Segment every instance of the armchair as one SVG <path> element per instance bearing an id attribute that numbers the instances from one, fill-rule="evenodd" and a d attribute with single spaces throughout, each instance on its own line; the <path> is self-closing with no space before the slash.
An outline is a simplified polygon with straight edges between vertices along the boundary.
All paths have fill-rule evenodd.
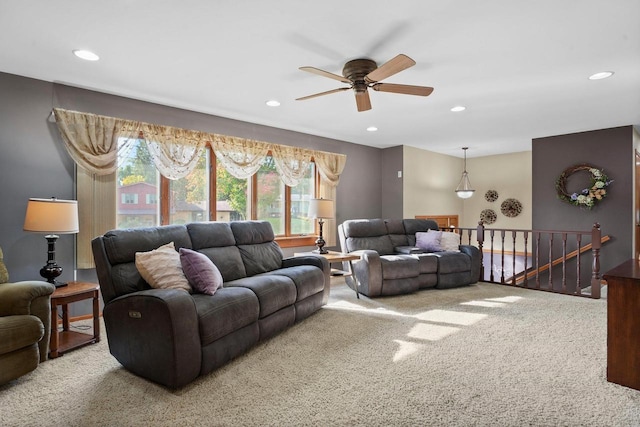
<path id="1" fill-rule="evenodd" d="M 39 363 L 47 359 L 50 332 L 51 314 L 50 298 L 55 289 L 54 285 L 41 281 L 24 281 L 12 283 L 0 283 L 0 386 L 35 369 Z"/>

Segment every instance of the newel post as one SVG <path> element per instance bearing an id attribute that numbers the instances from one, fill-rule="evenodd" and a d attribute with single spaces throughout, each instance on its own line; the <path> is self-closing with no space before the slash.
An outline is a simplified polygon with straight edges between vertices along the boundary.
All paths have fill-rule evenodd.
<path id="1" fill-rule="evenodd" d="M 477 228 L 477 238 L 478 246 L 480 254 L 480 263 L 481 261 L 480 270 L 480 281 L 484 281 L 484 260 L 483 251 L 484 233 L 485 229 L 484 228 L 483 221 L 479 221 Z"/>
<path id="2" fill-rule="evenodd" d="M 600 263 L 601 234 L 600 224 L 596 222 L 593 226 L 591 236 L 593 260 L 592 268 L 591 291 L 591 297 L 595 299 L 600 299 L 601 295 Z"/>

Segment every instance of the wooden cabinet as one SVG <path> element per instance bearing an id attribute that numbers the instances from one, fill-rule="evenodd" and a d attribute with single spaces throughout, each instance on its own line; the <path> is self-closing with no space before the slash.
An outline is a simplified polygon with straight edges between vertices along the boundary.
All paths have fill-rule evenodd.
<path id="1" fill-rule="evenodd" d="M 418 215 L 414 217 L 417 219 L 431 219 L 437 222 L 439 228 L 443 228 L 458 227 L 458 215 Z"/>
<path id="2" fill-rule="evenodd" d="M 609 271 L 603 276 L 608 285 L 607 292 L 607 380 L 614 383 L 640 390 L 640 264 L 639 260 L 631 259 Z"/>

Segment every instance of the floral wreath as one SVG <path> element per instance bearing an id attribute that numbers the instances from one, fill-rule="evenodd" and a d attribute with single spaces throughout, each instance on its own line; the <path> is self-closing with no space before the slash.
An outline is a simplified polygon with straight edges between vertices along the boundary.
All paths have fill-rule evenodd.
<path id="1" fill-rule="evenodd" d="M 570 204 L 589 209 L 593 208 L 597 203 L 606 197 L 607 193 L 606 188 L 614 181 L 609 179 L 603 170 L 588 164 L 580 164 L 568 168 L 560 175 L 556 182 L 556 187 L 558 198 Z M 571 175 L 580 171 L 588 171 L 591 175 L 591 179 L 589 187 L 583 189 L 581 192 L 569 194 L 566 188 L 567 178 Z"/>

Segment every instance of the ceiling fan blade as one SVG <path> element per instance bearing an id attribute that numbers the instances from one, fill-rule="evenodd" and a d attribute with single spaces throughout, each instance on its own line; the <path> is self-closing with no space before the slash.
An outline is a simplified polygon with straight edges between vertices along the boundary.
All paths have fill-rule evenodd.
<path id="1" fill-rule="evenodd" d="M 318 75 L 326 77 L 346 83 L 351 84 L 352 82 L 348 79 L 345 77 L 341 76 L 313 67 L 307 66 L 303 66 L 305 67 L 299 67 L 300 70 L 312 73 Z"/>
<path id="2" fill-rule="evenodd" d="M 371 88 L 377 91 L 413 95 L 424 96 L 428 96 L 433 92 L 434 88 L 430 87 L 407 85 L 400 84 L 380 83 L 376 83 L 371 86 Z"/>
<path id="3" fill-rule="evenodd" d="M 403 54 L 399 54 L 376 69 L 365 76 L 365 80 L 370 83 L 380 81 L 406 69 L 415 65 L 416 63 L 414 60 Z"/>
<path id="4" fill-rule="evenodd" d="M 367 90 L 363 91 L 359 91 L 355 93 L 357 108 L 359 112 L 361 112 L 366 111 L 371 109 L 371 105 L 370 98 Z"/>
<path id="5" fill-rule="evenodd" d="M 332 90 L 314 94 L 295 99 L 297 100 L 305 100 L 321 96 L 339 92 L 350 89 L 350 87 L 344 87 L 342 88 L 334 89 Z"/>

